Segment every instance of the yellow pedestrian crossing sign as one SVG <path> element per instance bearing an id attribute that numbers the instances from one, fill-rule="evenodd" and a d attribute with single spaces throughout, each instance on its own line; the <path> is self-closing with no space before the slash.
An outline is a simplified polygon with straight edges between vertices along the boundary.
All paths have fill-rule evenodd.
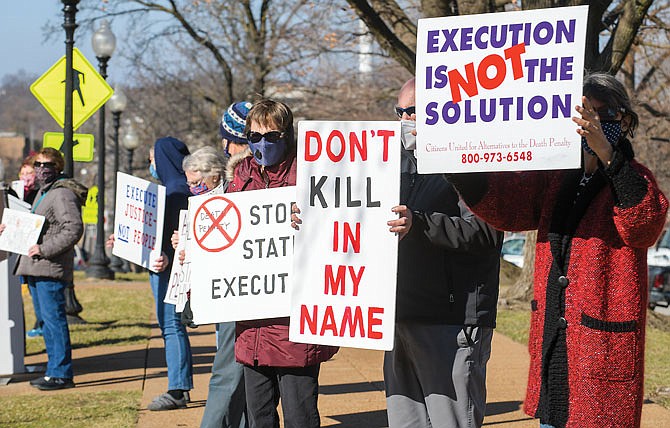
<path id="1" fill-rule="evenodd" d="M 98 187 L 94 185 L 89 188 L 85 205 L 82 208 L 82 217 L 83 223 L 88 224 L 97 224 L 97 218 L 98 204 L 97 199 L 98 191 Z"/>
<path id="2" fill-rule="evenodd" d="M 80 162 L 91 162 L 93 159 L 94 136 L 90 134 L 75 134 L 73 136 L 73 160 Z M 51 147 L 62 152 L 61 150 L 64 140 L 64 134 L 56 132 L 45 132 L 43 139 L 43 147 Z"/>
<path id="3" fill-rule="evenodd" d="M 73 84 L 72 88 L 73 124 L 73 130 L 78 128 L 112 96 L 113 90 L 78 49 L 73 48 Z M 30 86 L 30 90 L 61 127 L 64 127 L 65 105 L 65 78 L 66 72 L 65 55 Z"/>

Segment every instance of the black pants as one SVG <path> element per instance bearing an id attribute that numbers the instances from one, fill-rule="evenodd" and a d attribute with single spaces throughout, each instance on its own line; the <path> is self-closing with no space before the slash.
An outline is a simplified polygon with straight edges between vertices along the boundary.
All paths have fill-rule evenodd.
<path id="1" fill-rule="evenodd" d="M 258 367 L 244 365 L 244 376 L 248 415 L 251 428 L 279 428 L 279 416 L 277 410 L 277 406 L 281 397 L 285 428 L 320 428 L 320 418 L 317 405 L 318 397 L 318 379 L 320 363 L 312 366 L 301 368 Z"/>

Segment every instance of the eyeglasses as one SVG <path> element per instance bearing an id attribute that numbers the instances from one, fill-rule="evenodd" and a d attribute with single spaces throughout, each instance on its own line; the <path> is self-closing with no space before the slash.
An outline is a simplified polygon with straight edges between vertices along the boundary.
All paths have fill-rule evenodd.
<path id="1" fill-rule="evenodd" d="M 284 133 L 279 131 L 270 131 L 264 134 L 257 132 L 251 131 L 247 133 L 247 139 L 252 143 L 258 143 L 263 137 L 268 142 L 272 143 L 276 143 L 284 137 Z"/>
<path id="2" fill-rule="evenodd" d="M 596 111 L 600 121 L 612 121 L 616 120 L 618 113 L 626 114 L 624 113 L 626 112 L 625 108 L 619 108 L 609 107 L 605 106 L 597 110 Z"/>
<path id="3" fill-rule="evenodd" d="M 404 113 L 410 116 L 415 113 L 415 106 L 410 106 L 406 108 L 398 107 L 400 106 L 395 106 L 395 112 L 398 117 L 398 118 L 402 118 Z"/>
<path id="4" fill-rule="evenodd" d="M 56 166 L 55 162 L 44 162 L 34 161 L 33 166 L 37 168 L 52 168 Z"/>

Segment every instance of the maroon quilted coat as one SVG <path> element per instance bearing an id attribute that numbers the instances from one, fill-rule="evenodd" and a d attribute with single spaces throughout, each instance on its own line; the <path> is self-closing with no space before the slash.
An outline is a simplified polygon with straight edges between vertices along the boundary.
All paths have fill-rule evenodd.
<path id="1" fill-rule="evenodd" d="M 328 360 L 337 352 L 339 348 L 330 346 L 297 343 L 289 341 L 289 317 L 237 322 L 236 327 L 237 338 L 235 345 L 235 354 L 238 362 L 251 366 L 294 367 L 307 367 Z M 245 157 L 234 169 L 234 177 L 228 188 L 227 192 L 234 192 L 296 185 L 296 163 L 295 154 L 291 154 L 280 164 L 266 168 L 262 175 L 260 167 L 254 160 L 252 156 Z"/>
<path id="2" fill-rule="evenodd" d="M 617 150 L 610 168 L 598 170 L 585 187 L 579 186 L 583 170 L 463 175 L 449 176 L 474 213 L 495 227 L 506 230 L 525 230 L 538 229 L 529 346 L 531 360 L 524 411 L 557 428 L 639 427 L 643 396 L 643 373 L 647 286 L 647 247 L 653 245 L 664 225 L 668 204 L 649 170 Z"/>

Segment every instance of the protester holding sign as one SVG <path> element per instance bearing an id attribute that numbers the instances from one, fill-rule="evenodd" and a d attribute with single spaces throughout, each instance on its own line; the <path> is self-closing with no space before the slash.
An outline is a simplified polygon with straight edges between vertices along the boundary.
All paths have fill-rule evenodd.
<path id="1" fill-rule="evenodd" d="M 246 404 L 244 387 L 243 366 L 235 361 L 235 322 L 223 322 L 217 324 L 217 349 L 212 367 L 212 373 L 209 384 L 209 389 L 204 413 L 201 422 L 201 428 L 247 428 Z M 216 195 L 224 193 L 229 183 L 224 179 L 224 171 L 226 167 L 226 159 L 212 147 L 205 147 L 196 151 L 184 159 L 183 166 L 192 195 Z M 241 120 L 241 132 L 243 130 L 246 113 Z M 203 286 L 206 284 L 192 284 L 193 287 Z"/>
<path id="2" fill-rule="evenodd" d="M 150 282 L 156 305 L 156 314 L 164 341 L 168 376 L 168 391 L 155 398 L 148 406 L 148 410 L 170 410 L 185 407 L 189 399 L 188 392 L 193 388 L 191 351 L 188 335 L 174 304 L 164 303 L 169 281 L 170 267 L 174 254 L 170 239 L 174 230 L 178 228 L 180 210 L 187 208 L 187 199 L 190 194 L 182 166 L 183 159 L 190 153 L 184 143 L 172 137 L 167 137 L 156 140 L 150 170 L 153 177 L 159 180 L 166 188 L 166 202 L 162 244 L 163 255 L 153 264 L 158 273 L 150 272 Z"/>
<path id="3" fill-rule="evenodd" d="M 37 154 L 34 160 L 36 179 L 40 189 L 30 211 L 46 218 L 38 243 L 30 247 L 28 255 L 20 256 L 15 270 L 15 274 L 24 276 L 32 294 L 35 310 L 43 321 L 43 335 L 48 357 L 46 376 L 30 381 L 31 385 L 41 390 L 55 390 L 74 387 L 70 338 L 66 315 L 64 290 L 73 280 L 74 247 L 83 233 L 83 225 L 81 217 L 81 207 L 86 199 L 87 189 L 77 182 L 62 175 L 64 160 L 62 154 L 53 148 L 43 148 Z"/>
<path id="4" fill-rule="evenodd" d="M 639 427 L 643 398 L 643 374 L 647 287 L 646 248 L 653 245 L 664 225 L 668 204 L 650 171 L 635 160 L 630 138 L 639 122 L 624 86 L 611 75 L 597 72 L 585 78 L 583 104 L 576 107 L 579 117 L 573 118 L 582 137 L 583 165 L 579 170 L 457 175 L 449 176 L 473 211 L 497 227 L 506 230 L 538 230 L 529 347 L 531 359 L 525 407 L 526 414 L 539 418 L 542 426 L 591 428 L 600 427 Z"/>
<path id="5" fill-rule="evenodd" d="M 276 408 L 281 397 L 285 428 L 310 428 L 321 426 L 317 403 L 318 397 L 318 376 L 321 362 L 328 360 L 336 353 L 338 348 L 328 346 L 296 343 L 288 341 L 289 329 L 288 317 L 262 320 L 237 322 L 236 359 L 243 364 L 248 414 L 251 426 L 266 427 L 279 427 L 279 418 Z M 245 131 L 253 157 L 245 157 L 235 168 L 234 177 L 228 188 L 229 192 L 293 186 L 296 179 L 296 147 L 293 124 L 293 115 L 289 107 L 281 102 L 265 99 L 256 103 L 248 113 Z"/>
<path id="6" fill-rule="evenodd" d="M 384 371 L 389 428 L 411 428 L 420 426 L 473 428 L 482 426 L 486 400 L 486 365 L 490 355 L 493 330 L 495 326 L 499 279 L 499 258 L 503 235 L 480 219 L 467 209 L 450 183 L 437 174 L 423 175 L 417 173 L 414 141 L 411 131 L 402 134 L 400 205 L 393 208 L 400 218 L 388 222 L 391 232 L 398 233 L 399 243 L 396 310 L 395 347 L 385 354 Z M 400 89 L 396 111 L 399 118 L 406 121 L 414 120 L 415 80 L 411 79 Z"/>

